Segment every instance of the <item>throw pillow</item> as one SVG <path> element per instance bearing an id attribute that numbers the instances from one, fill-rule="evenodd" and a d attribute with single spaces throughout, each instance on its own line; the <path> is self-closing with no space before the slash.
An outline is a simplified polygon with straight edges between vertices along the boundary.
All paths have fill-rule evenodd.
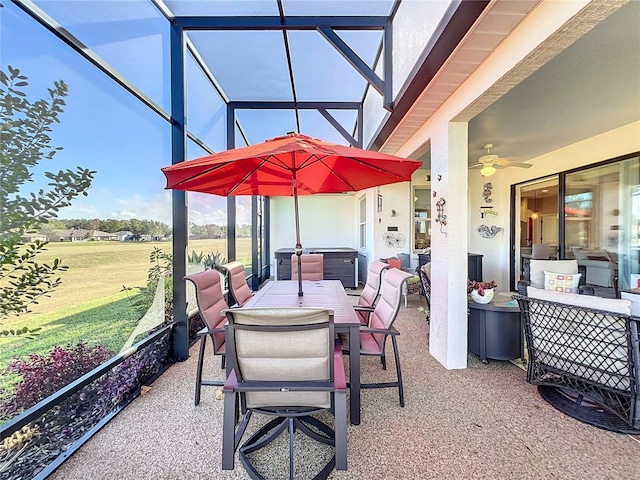
<path id="1" fill-rule="evenodd" d="M 577 293 L 581 274 L 571 274 L 559 273 L 544 271 L 544 290 L 551 290 L 566 293 Z"/>

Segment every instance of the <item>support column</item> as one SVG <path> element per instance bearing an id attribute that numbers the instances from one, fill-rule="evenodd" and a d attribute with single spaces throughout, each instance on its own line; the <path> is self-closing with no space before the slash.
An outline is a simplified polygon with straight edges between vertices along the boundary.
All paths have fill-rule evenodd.
<path id="1" fill-rule="evenodd" d="M 431 139 L 431 151 L 432 227 L 431 244 L 432 280 L 429 350 L 432 355 L 448 369 L 459 369 L 467 367 L 467 297 L 468 259 L 468 134 L 467 123 L 450 123 Z"/>
<path id="2" fill-rule="evenodd" d="M 173 300 L 174 318 L 176 325 L 173 331 L 173 355 L 178 360 L 186 360 L 188 356 L 189 332 L 186 310 L 186 287 L 184 277 L 186 273 L 187 239 L 188 241 L 187 224 L 188 220 L 186 191 L 173 190 L 172 194 L 173 254 Z M 170 24 L 171 79 L 171 130 L 172 164 L 180 163 L 186 159 L 185 96 L 184 48 L 184 33 L 182 27 Z"/>

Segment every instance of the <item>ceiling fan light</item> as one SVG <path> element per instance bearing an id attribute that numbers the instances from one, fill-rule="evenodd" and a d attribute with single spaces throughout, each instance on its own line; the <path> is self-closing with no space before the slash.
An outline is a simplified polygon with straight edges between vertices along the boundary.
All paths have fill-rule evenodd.
<path id="1" fill-rule="evenodd" d="M 494 165 L 488 164 L 482 167 L 481 171 L 481 175 L 487 177 L 493 175 L 496 171 L 495 167 L 492 166 Z"/>

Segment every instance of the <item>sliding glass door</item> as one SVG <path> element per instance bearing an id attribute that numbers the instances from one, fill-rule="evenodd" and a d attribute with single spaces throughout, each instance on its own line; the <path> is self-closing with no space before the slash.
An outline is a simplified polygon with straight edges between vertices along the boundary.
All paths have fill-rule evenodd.
<path id="1" fill-rule="evenodd" d="M 640 158 L 636 156 L 616 162 L 566 174 L 566 192 L 564 200 L 565 220 L 565 250 L 567 258 L 575 258 L 586 270 L 586 283 L 596 286 L 621 289 L 638 288 L 640 277 L 639 253 L 640 247 Z"/>
<path id="2" fill-rule="evenodd" d="M 549 258 L 576 259 L 581 271 L 585 272 L 586 284 L 610 290 L 611 296 L 619 294 L 621 290 L 640 287 L 640 155 L 634 154 L 590 167 L 566 172 L 514 186 L 512 221 L 514 232 L 512 280 L 525 277 L 526 263 L 533 256 L 536 245 L 549 245 Z M 607 290 L 599 290 L 604 295 Z"/>

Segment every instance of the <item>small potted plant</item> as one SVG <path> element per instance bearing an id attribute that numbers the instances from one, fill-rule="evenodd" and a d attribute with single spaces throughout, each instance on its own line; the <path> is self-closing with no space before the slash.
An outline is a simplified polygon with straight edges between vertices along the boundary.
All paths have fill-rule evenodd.
<path id="1" fill-rule="evenodd" d="M 479 303 L 485 304 L 490 302 L 493 298 L 495 291 L 494 289 L 497 288 L 497 283 L 493 280 L 489 281 L 484 281 L 480 282 L 474 281 L 469 281 L 467 290 L 471 297 L 474 302 Z"/>

